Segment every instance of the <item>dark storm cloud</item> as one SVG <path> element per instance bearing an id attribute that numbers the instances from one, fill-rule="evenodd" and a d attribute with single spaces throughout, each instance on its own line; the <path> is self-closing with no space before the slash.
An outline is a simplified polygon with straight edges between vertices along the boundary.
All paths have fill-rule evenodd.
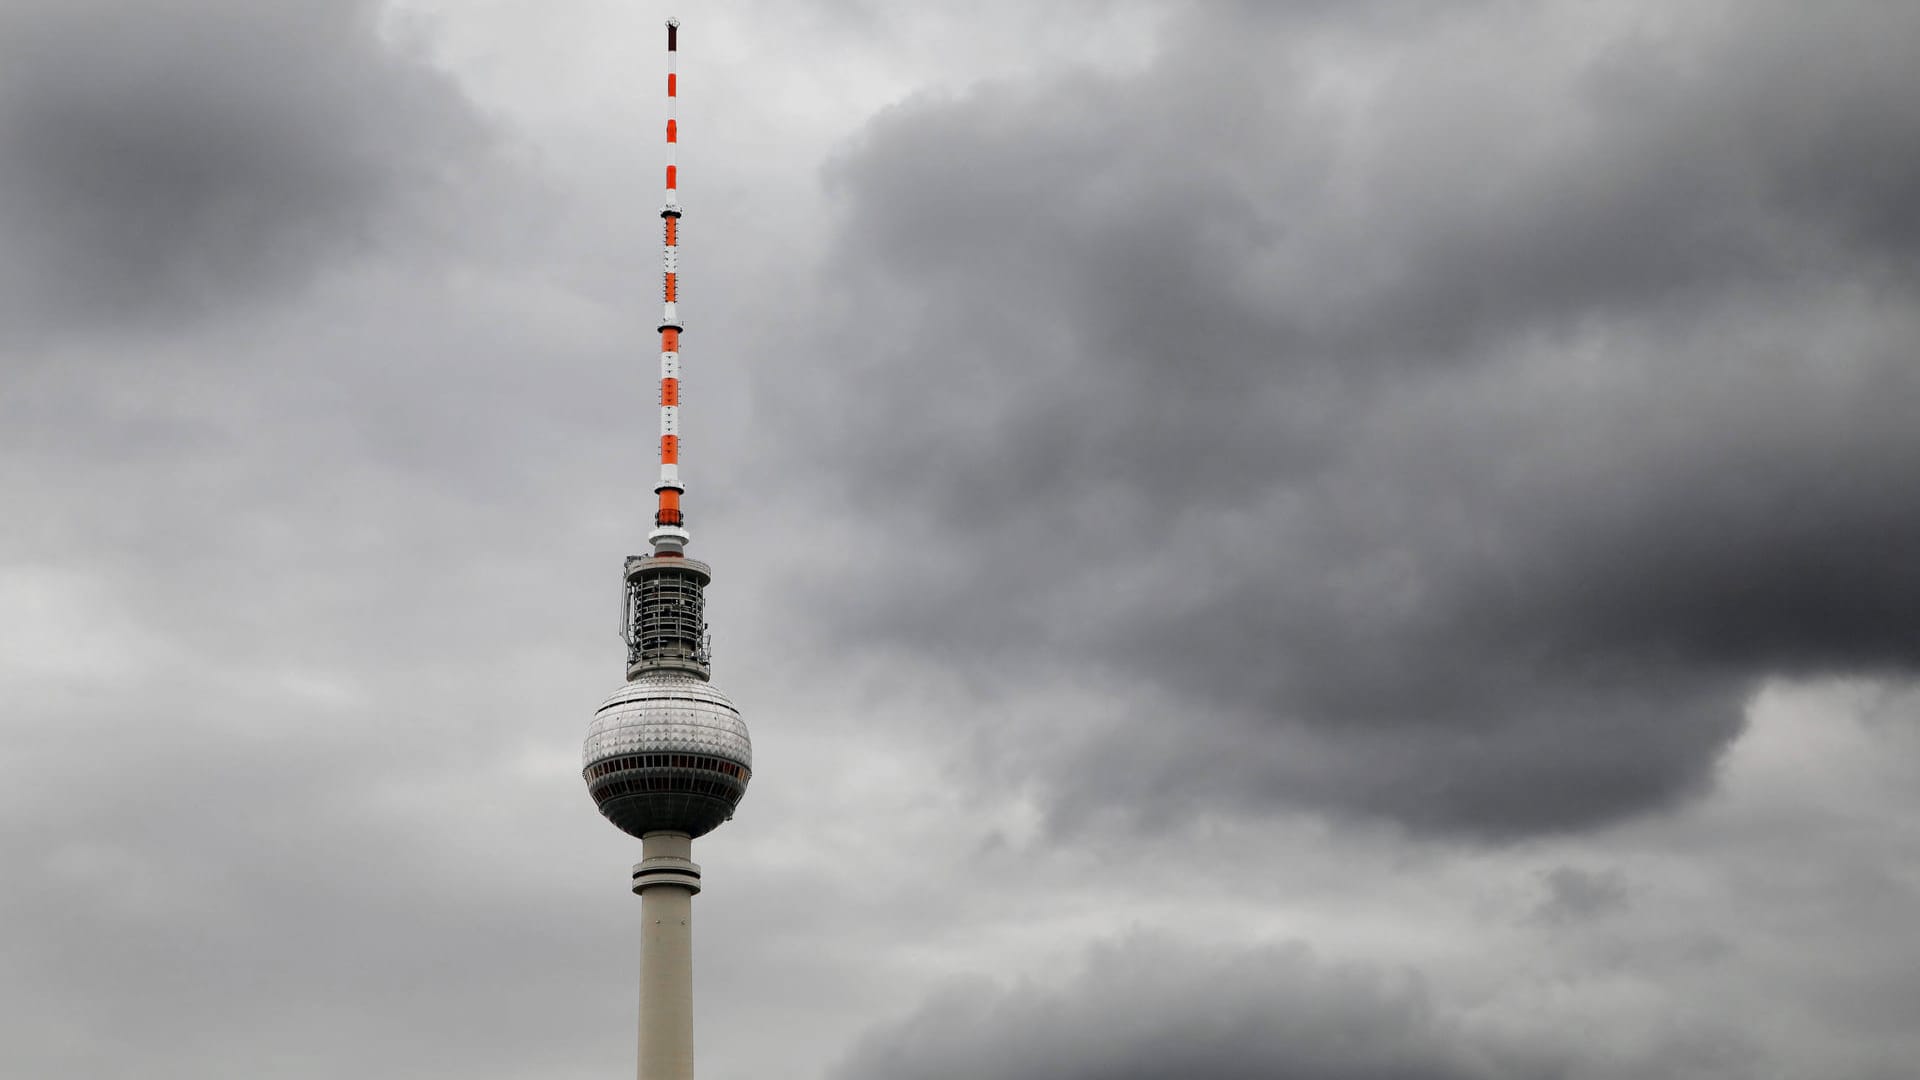
<path id="1" fill-rule="evenodd" d="M 1920 164 L 1920 15 L 1879 5 L 1772 5 L 1650 19 L 1596 38 L 1570 8 L 1461 7 L 1402 38 L 1299 18 L 1240 22 L 1209 8 L 1170 33 L 1163 56 L 1136 76 L 1081 74 L 910 102 L 878 118 L 833 170 L 865 364 L 851 408 L 829 401 L 858 514 L 881 521 L 915 553 L 861 571 L 882 584 L 840 612 L 857 629 L 944 663 L 994 665 L 1002 680 L 1039 674 L 1023 657 L 1079 662 L 1143 696 L 1138 713 L 1016 767 L 1041 768 L 1057 815 L 1290 805 L 1390 819 L 1417 829 L 1501 837 L 1590 826 L 1672 803 L 1705 785 L 1759 681 L 1774 675 L 1911 672 L 1920 631 L 1920 506 L 1907 477 L 1920 452 L 1920 327 L 1913 318 Z"/>
<path id="2" fill-rule="evenodd" d="M 1476 1055 L 1451 1032 L 1443 1031 L 1418 984 L 1356 970 L 1323 970 L 1303 951 L 1268 950 L 1196 959 L 1185 950 L 1134 946 L 1097 953 L 1086 975 L 1066 991 L 1048 992 L 1035 987 L 957 990 L 938 997 L 905 1021 L 869 1037 L 839 1073 L 846 1080 L 924 1080 L 963 1075 L 992 1080 L 1050 1077 L 1067 1080 L 1204 1075 L 1236 1080 L 1275 1076 L 1307 1078 L 1458 1080 L 1492 1074 L 1469 1060 Z"/>
<path id="3" fill-rule="evenodd" d="M 1715 1058 L 1739 1058 L 1729 1047 L 1705 1051 L 1677 1039 L 1628 1067 L 1616 1073 L 1602 1055 L 1577 1047 L 1579 1033 L 1565 1033 L 1556 1049 L 1527 1045 L 1507 1034 L 1477 1031 L 1434 1001 L 1417 974 L 1321 964 L 1304 948 L 1265 947 L 1227 952 L 1139 939 L 1094 950 L 1084 970 L 1067 987 L 962 988 L 934 997 L 910 1017 L 879 1029 L 860 1044 L 836 1075 L 841 1080 L 933 1080 L 962 1076 L 988 1080 L 1122 1080 L 1201 1075 L 1229 1080 L 1498 1080 L 1639 1075 L 1718 1076 Z"/>
<path id="4" fill-rule="evenodd" d="M 443 243 L 451 211 L 467 214 L 462 235 L 483 236 L 521 208 L 469 199 L 465 171 L 501 173 L 488 130 L 451 80 L 381 33 L 373 3 L 177 4 L 0 4 L 0 478 L 10 526 L 0 531 L 0 604 L 18 647 L 0 651 L 0 680 L 9 701 L 0 851 L 30 884 L 0 899 L 0 923 L 22 930 L 7 946 L 8 1071 L 19 1075 L 121 1076 L 136 1057 L 153 1076 L 472 1071 L 456 1045 L 502 1069 L 542 1069 L 575 1050 L 563 982 L 541 967 L 558 950 L 604 951 L 588 927 L 567 925 L 514 882 L 460 881 L 530 833 L 541 815 L 592 828 L 573 779 L 528 766 L 527 694 L 563 650 L 536 646 L 513 661 L 514 685 L 475 691 L 474 656 L 534 639 L 554 608 L 556 528 L 514 501 L 513 468 L 553 470 L 564 455 L 531 388 L 595 346 L 555 328 L 553 293 Z M 448 976 L 481 954 L 511 985 L 476 995 L 516 1015 L 490 1024 Z M 462 855 L 469 829 L 486 832 L 487 857 Z M 525 542 L 539 552 L 533 571 L 510 551 Z M 596 432 L 608 425 L 569 416 L 567 430 Z"/>
<path id="5" fill-rule="evenodd" d="M 0 15 L 0 243 L 8 252 L 0 274 L 0 342 L 50 330 L 178 321 L 234 300 L 264 296 L 298 283 L 328 259 L 374 241 L 397 200 L 422 196 L 479 142 L 481 125 L 447 79 L 377 37 L 374 5 L 353 0 L 292 4 L 231 3 L 217 0 L 162 5 L 86 3 L 10 3 Z"/>

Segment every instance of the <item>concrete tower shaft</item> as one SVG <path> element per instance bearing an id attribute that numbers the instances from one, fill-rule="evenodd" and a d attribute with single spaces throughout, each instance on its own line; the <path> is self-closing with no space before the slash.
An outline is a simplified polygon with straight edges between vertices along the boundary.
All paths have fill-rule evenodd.
<path id="1" fill-rule="evenodd" d="M 700 891 L 700 869 L 691 859 L 691 839 L 675 833 L 652 833 L 643 840 L 643 861 L 633 868 L 633 890 L 642 900 L 641 1010 L 638 1037 L 638 1080 L 693 1080 L 692 946 L 691 931 L 692 898 Z"/>

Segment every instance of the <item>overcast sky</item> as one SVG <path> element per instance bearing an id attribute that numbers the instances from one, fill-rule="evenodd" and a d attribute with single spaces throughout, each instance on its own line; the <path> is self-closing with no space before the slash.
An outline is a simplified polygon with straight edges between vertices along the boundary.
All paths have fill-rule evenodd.
<path id="1" fill-rule="evenodd" d="M 650 526 L 665 15 L 681 15 L 686 507 L 696 555 L 713 563 L 714 676 L 753 727 L 757 774 L 735 821 L 697 845 L 696 1051 L 706 1080 L 1746 1080 L 1911 1078 L 1920 1051 L 1920 189 L 1920 5 L 1837 2 L 782 3 L 0 0 L 0 1072 L 10 1077 L 588 1079 L 631 1073 L 640 909 L 626 882 L 639 845 L 598 819 L 577 775 L 586 720 L 623 675 L 618 568 Z"/>

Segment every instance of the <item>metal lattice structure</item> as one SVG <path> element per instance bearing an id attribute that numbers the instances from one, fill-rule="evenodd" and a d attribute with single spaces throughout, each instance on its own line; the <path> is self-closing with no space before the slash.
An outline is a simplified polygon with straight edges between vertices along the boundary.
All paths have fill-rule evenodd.
<path id="1" fill-rule="evenodd" d="M 668 560 L 641 557 L 628 560 L 624 636 L 628 646 L 629 675 L 637 675 L 648 669 L 670 667 L 704 676 L 709 673 L 710 655 L 704 612 L 704 588 L 711 576 L 705 564 L 684 557 Z"/>

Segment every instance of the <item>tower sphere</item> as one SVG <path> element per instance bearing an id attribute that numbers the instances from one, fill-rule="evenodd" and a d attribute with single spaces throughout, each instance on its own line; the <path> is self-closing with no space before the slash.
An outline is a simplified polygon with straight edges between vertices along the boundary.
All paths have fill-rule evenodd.
<path id="1" fill-rule="evenodd" d="M 698 838 L 729 819 L 744 793 L 753 768 L 749 731 L 730 699 L 705 682 L 687 675 L 665 672 L 643 676 L 619 689 L 600 707 L 588 729 L 583 750 L 583 776 L 600 813 L 635 838 L 651 832 L 672 831 Z"/>

